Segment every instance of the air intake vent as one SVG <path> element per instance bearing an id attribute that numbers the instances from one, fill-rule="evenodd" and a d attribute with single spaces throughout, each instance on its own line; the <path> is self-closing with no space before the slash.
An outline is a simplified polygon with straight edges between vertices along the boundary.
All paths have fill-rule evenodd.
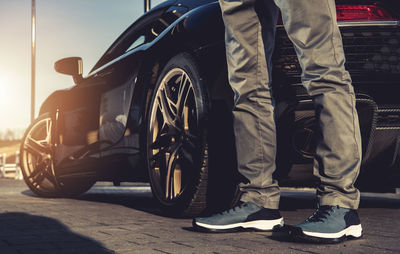
<path id="1" fill-rule="evenodd" d="M 400 129 L 400 108 L 389 108 L 381 109 L 381 107 L 378 111 L 377 125 L 377 129 Z"/>
<path id="2" fill-rule="evenodd" d="M 378 26 L 374 27 L 342 27 L 341 30 L 346 58 L 346 67 L 352 76 L 369 74 L 400 74 L 400 28 L 396 26 Z M 277 32 L 276 43 L 277 46 L 274 55 L 274 72 L 286 76 L 301 76 L 301 69 L 299 64 L 292 44 L 288 38 L 283 28 L 279 28 Z"/>

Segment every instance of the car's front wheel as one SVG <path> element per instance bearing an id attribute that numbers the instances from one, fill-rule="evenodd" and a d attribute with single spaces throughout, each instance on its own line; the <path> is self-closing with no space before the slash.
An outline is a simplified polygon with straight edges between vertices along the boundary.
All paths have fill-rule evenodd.
<path id="1" fill-rule="evenodd" d="M 54 166 L 52 142 L 53 137 L 52 132 L 53 126 L 52 128 L 53 122 L 50 114 L 46 113 L 38 117 L 27 129 L 21 143 L 20 156 L 21 170 L 25 181 L 29 188 L 37 195 L 45 197 L 50 197 L 59 196 L 61 193 L 55 178 L 54 171 Z"/>
<path id="2" fill-rule="evenodd" d="M 61 180 L 57 173 L 54 160 L 54 123 L 50 113 L 46 113 L 39 116 L 27 129 L 21 143 L 20 152 L 20 165 L 24 180 L 32 192 L 42 197 L 46 197 L 77 196 L 87 191 L 94 184 L 94 180 L 78 177 L 65 177 Z"/>
<path id="3" fill-rule="evenodd" d="M 154 89 L 152 98 L 147 115 L 147 144 L 146 157 L 152 192 L 163 208 L 176 214 L 182 214 L 188 216 L 193 216 L 198 214 L 206 208 L 206 200 L 208 165 L 208 152 L 206 136 L 206 130 L 203 126 L 207 108 L 206 92 L 195 60 L 188 53 L 182 53 L 172 58 L 164 67 Z"/>

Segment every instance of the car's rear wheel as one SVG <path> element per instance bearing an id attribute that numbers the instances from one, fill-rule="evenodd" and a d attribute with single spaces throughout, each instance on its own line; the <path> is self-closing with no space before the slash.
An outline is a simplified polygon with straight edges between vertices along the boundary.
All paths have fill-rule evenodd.
<path id="1" fill-rule="evenodd" d="M 206 206 L 206 200 L 208 165 L 206 133 L 203 123 L 207 108 L 206 95 L 198 67 L 194 59 L 188 53 L 182 53 L 172 58 L 164 67 L 154 89 L 147 116 L 147 163 L 152 191 L 155 197 L 164 209 L 178 215 L 194 216 L 202 212 Z"/>
<path id="2" fill-rule="evenodd" d="M 29 188 L 36 194 L 40 196 L 49 197 L 59 196 L 61 193 L 54 175 L 54 166 L 52 144 L 52 128 L 53 122 L 50 114 L 43 114 L 36 119 L 27 129 L 21 143 L 20 154 L 20 158 L 21 170 L 25 181 Z"/>

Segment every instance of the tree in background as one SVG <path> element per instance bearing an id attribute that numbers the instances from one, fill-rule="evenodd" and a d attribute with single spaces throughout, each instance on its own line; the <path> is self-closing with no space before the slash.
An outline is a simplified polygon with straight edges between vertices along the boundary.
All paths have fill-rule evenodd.
<path id="1" fill-rule="evenodd" d="M 0 141 L 7 141 L 20 140 L 22 137 L 24 133 L 24 129 L 8 129 L 4 130 L 0 130 Z"/>

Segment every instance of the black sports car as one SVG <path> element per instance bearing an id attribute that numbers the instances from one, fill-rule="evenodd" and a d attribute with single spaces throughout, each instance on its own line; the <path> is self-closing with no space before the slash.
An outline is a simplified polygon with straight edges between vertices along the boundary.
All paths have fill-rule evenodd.
<path id="1" fill-rule="evenodd" d="M 116 186 L 123 181 L 142 181 L 150 182 L 154 196 L 166 210 L 193 216 L 202 212 L 208 207 L 220 209 L 230 206 L 237 195 L 236 187 L 242 176 L 237 173 L 231 113 L 233 95 L 227 80 L 224 41 L 224 28 L 218 3 L 214 0 L 169 0 L 157 6 L 140 17 L 114 42 L 97 63 L 87 77 L 82 77 L 82 59 L 77 57 L 62 59 L 55 63 L 55 69 L 61 73 L 72 75 L 75 85 L 69 89 L 53 92 L 41 106 L 39 116 L 26 131 L 21 147 L 20 160 L 25 181 L 31 190 L 40 196 L 78 195 L 86 191 L 97 181 L 113 181 Z M 355 87 L 363 141 L 363 160 L 358 185 L 362 190 L 389 190 L 400 186 L 400 56 L 400 42 L 399 9 L 397 1 L 344 0 L 337 2 L 337 12 L 347 60 L 347 68 L 351 73 Z M 313 179 L 308 177 L 312 171 L 312 161 L 315 148 L 315 120 L 312 100 L 300 84 L 301 71 L 293 47 L 279 21 L 274 58 L 273 84 L 276 101 L 276 114 L 278 134 L 277 177 L 282 185 L 313 184 Z"/>

